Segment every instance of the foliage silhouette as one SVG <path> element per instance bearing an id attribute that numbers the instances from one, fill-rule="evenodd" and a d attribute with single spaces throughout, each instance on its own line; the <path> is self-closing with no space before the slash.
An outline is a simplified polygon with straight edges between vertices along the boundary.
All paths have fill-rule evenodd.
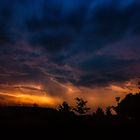
<path id="1" fill-rule="evenodd" d="M 69 114 L 72 110 L 72 109 L 66 101 L 65 101 L 61 104 L 63 105 L 59 105 L 58 110 L 60 112 L 65 114 Z"/>
<path id="2" fill-rule="evenodd" d="M 107 107 L 106 108 L 106 114 L 107 116 L 111 116 L 112 115 L 111 111 L 111 107 L 109 106 Z"/>
<path id="3" fill-rule="evenodd" d="M 105 115 L 103 109 L 100 107 L 98 107 L 95 113 L 97 115 L 95 116 L 102 117 Z"/>
<path id="4" fill-rule="evenodd" d="M 65 134 L 65 129 L 68 133 L 68 136 L 75 133 L 82 137 L 82 134 L 85 134 L 86 130 L 88 135 L 90 130 L 92 135 L 94 131 L 94 138 L 97 131 L 98 132 L 99 132 L 98 138 L 102 132 L 106 132 L 107 135 L 113 133 L 114 133 L 113 138 L 116 136 L 116 132 L 117 132 L 117 136 L 127 130 L 132 133 L 132 130 L 139 130 L 140 122 L 140 93 L 135 93 L 137 94 L 129 94 L 122 100 L 120 100 L 120 97 L 116 97 L 117 105 L 114 107 L 110 107 L 110 106 L 106 108 L 105 113 L 102 108 L 99 107 L 94 114 L 95 115 L 85 114 L 91 109 L 87 107 L 87 101 L 81 98 L 75 98 L 76 104 L 74 108 L 70 106 L 67 102 L 63 102 L 57 109 L 49 108 L 43 108 L 39 107 L 35 102 L 31 107 L 26 107 L 22 106 L 18 107 L 0 107 L 0 124 L 1 128 L 5 129 L 7 133 L 7 128 L 10 128 L 10 130 L 22 128 L 25 128 L 25 130 L 28 128 L 35 129 L 39 129 L 37 130 L 44 128 L 42 129 L 49 133 L 49 130 L 55 134 L 58 132 L 59 136 L 61 134 Z M 111 114 L 111 109 L 113 108 L 116 112 L 118 114 Z M 73 111 L 77 113 L 75 115 Z M 128 131 L 126 134 L 128 135 Z M 133 134 L 133 138 L 134 140 L 134 136 Z M 122 130 L 123 128 L 123 131 L 119 131 Z M 139 82 L 138 85 L 140 84 Z"/>
<path id="5" fill-rule="evenodd" d="M 139 128 L 140 109 L 140 93 L 138 93 L 134 95 L 131 94 L 127 95 L 124 99 L 120 101 L 120 99 L 117 105 L 117 106 L 113 108 L 116 110 L 117 114 L 111 114 L 111 111 L 112 107 L 107 107 L 105 111 L 100 107 L 94 112 L 94 115 L 86 114 L 89 110 L 90 108 L 87 107 L 87 101 L 86 101 L 81 98 L 76 98 L 76 104 L 75 108 L 71 107 L 67 102 L 63 102 L 57 109 L 48 108 L 34 107 L 35 106 L 29 107 L 0 107 L 0 124 L 1 128 L 11 128 L 9 129 L 18 128 L 16 129 L 22 128 L 41 129 L 53 132 L 53 134 L 57 134 L 55 133 L 61 134 L 65 132 L 65 129 L 68 133 L 68 137 L 70 133 L 71 134 L 80 134 L 77 136 L 82 136 L 87 130 L 89 135 L 89 131 L 93 132 L 97 132 L 101 133 L 107 131 L 107 135 L 111 133 L 111 132 L 118 135 L 118 131 L 122 128 L 124 129 L 122 130 L 133 130 L 130 128 L 134 128 L 134 125 Z M 75 115 L 73 111 L 77 113 Z M 133 119 L 128 119 L 128 118 L 132 118 Z"/>
<path id="6" fill-rule="evenodd" d="M 114 98 L 116 99 L 117 104 L 119 104 L 121 98 L 119 97 Z"/>
<path id="7" fill-rule="evenodd" d="M 116 114 L 121 115 L 126 117 L 130 117 L 134 119 L 138 119 L 140 116 L 140 93 L 136 93 L 135 95 L 131 94 L 126 95 L 126 97 L 122 100 L 121 101 L 115 108 L 114 106 L 114 110 L 118 113 Z"/>
<path id="8" fill-rule="evenodd" d="M 91 108 L 87 107 L 86 103 L 87 105 L 87 101 L 86 101 L 81 98 L 77 98 L 79 97 L 75 98 L 76 102 L 76 106 L 73 108 L 74 111 L 80 115 L 83 115 L 87 113 L 90 109 Z"/>
<path id="9" fill-rule="evenodd" d="M 39 104 L 35 103 L 34 102 L 33 107 L 38 107 L 38 105 Z"/>

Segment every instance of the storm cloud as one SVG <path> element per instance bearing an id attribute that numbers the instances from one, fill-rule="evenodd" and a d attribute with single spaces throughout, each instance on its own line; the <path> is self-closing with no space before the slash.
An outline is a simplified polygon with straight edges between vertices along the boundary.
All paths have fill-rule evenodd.
<path id="1" fill-rule="evenodd" d="M 140 51 L 140 2 L 136 0 L 58 0 L 13 0 L 14 1 L 7 0 L 2 0 L 0 3 L 0 83 L 3 84 L 32 83 L 41 83 L 53 96 L 56 90 L 60 90 L 60 94 L 67 90 L 61 84 L 70 83 L 78 87 L 106 87 L 113 83 L 122 83 L 138 77 L 140 74 L 140 59 L 139 55 Z"/>

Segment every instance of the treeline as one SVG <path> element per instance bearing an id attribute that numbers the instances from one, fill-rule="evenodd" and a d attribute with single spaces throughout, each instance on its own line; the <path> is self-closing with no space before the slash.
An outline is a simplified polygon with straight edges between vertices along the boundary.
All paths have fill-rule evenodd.
<path id="1" fill-rule="evenodd" d="M 30 129 L 29 132 L 33 131 L 33 136 L 37 130 L 36 134 L 41 130 L 45 135 L 54 134 L 50 136 L 63 136 L 67 133 L 67 138 L 71 136 L 73 137 L 71 139 L 77 135 L 78 139 L 83 137 L 85 135 L 87 140 L 87 136 L 93 138 L 107 135 L 107 139 L 110 135 L 114 136 L 110 139 L 118 138 L 119 139 L 124 135 L 124 139 L 132 133 L 132 139 L 136 139 L 134 137 L 140 134 L 135 132 L 139 131 L 140 123 L 140 92 L 134 94 L 130 93 L 125 98 L 121 99 L 120 97 L 116 97 L 116 106 L 109 106 L 104 110 L 100 107 L 97 108 L 95 112 L 91 113 L 90 109 L 88 106 L 88 102 L 82 98 L 75 98 L 75 105 L 71 106 L 65 101 L 56 108 L 42 108 L 35 104 L 31 107 L 20 106 L 8 107 L 0 107 L 0 128 L 8 132 L 12 130 L 21 130 L 22 133 Z M 112 114 L 112 110 L 116 112 L 116 114 Z M 102 134 L 105 133 L 105 135 Z"/>
<path id="2" fill-rule="evenodd" d="M 116 115 L 124 117 L 130 119 L 136 119 L 140 118 L 140 93 L 134 93 L 136 94 L 129 93 L 131 94 L 127 94 L 125 98 L 121 100 L 120 96 L 115 98 L 116 100 L 117 105 L 115 106 L 109 106 L 104 110 L 100 107 L 96 108 L 98 109 L 91 115 L 104 116 L 111 116 L 115 114 L 112 114 L 112 111 L 115 111 L 116 113 Z M 73 107 L 71 106 L 66 102 L 65 101 L 56 109 L 60 112 L 64 114 L 68 114 L 72 113 L 76 115 L 87 115 L 90 110 L 90 109 L 87 105 L 88 101 L 87 101 L 82 98 L 78 98 L 78 96 L 75 100 L 76 105 Z"/>
<path id="3" fill-rule="evenodd" d="M 0 127 L 3 128 L 10 128 L 10 130 L 14 128 L 19 129 L 24 128 L 39 129 L 37 130 L 44 128 L 43 130 L 49 130 L 57 132 L 59 131 L 61 133 L 62 129 L 64 131 L 69 129 L 73 132 L 77 132 L 77 130 L 84 133 L 86 131 L 93 131 L 93 129 L 95 133 L 96 130 L 104 132 L 106 130 L 115 132 L 122 129 L 125 130 L 132 131 L 132 129 L 138 130 L 140 129 L 134 129 L 139 127 L 140 125 L 140 91 L 139 93 L 131 94 L 126 95 L 126 97 L 122 99 L 120 97 L 116 97 L 116 106 L 109 106 L 104 110 L 100 107 L 97 108 L 96 111 L 91 114 L 90 108 L 88 106 L 88 101 L 87 101 L 82 98 L 75 98 L 75 104 L 74 106 L 70 106 L 67 102 L 64 102 L 54 109 L 55 108 L 42 108 L 35 104 L 31 107 L 18 106 L 12 107 L 0 107 Z M 116 114 L 112 114 L 112 110 L 116 112 Z M 118 130 L 113 130 L 116 129 Z"/>

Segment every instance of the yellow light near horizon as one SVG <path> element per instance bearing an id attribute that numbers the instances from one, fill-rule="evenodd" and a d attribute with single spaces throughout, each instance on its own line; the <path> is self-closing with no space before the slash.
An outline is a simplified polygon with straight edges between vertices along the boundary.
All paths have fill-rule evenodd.
<path id="1" fill-rule="evenodd" d="M 27 94 L 17 93 L 13 94 L 12 92 L 12 94 L 8 93 L 0 93 L 1 96 L 6 96 L 7 100 L 9 98 L 11 99 L 12 97 L 12 101 L 15 103 L 17 103 L 17 105 L 20 104 L 27 105 L 25 104 L 31 105 L 36 104 L 40 106 L 54 106 L 58 104 L 59 100 L 58 98 L 50 97 L 52 96 L 42 95 L 33 95 Z"/>
<path id="2" fill-rule="evenodd" d="M 23 103 L 36 103 L 36 104 L 45 106 L 46 105 L 52 105 L 50 106 L 55 105 L 55 103 L 54 99 L 50 98 L 52 97 L 43 96 L 29 95 L 22 94 L 17 96 L 16 95 L 17 99 L 18 99 Z"/>

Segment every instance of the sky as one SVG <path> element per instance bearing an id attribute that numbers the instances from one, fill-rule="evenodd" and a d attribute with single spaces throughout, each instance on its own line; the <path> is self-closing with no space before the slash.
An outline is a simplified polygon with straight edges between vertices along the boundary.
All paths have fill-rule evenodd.
<path id="1" fill-rule="evenodd" d="M 0 104 L 4 105 L 31 104 L 36 103 L 42 106 L 54 106 L 65 100 L 71 104 L 73 104 L 74 97 L 81 97 L 89 101 L 88 103 L 93 107 L 100 106 L 106 106 L 115 104 L 115 97 L 117 96 L 124 97 L 129 92 L 136 92 L 135 81 L 140 75 L 140 1 L 136 0 L 11 0 L 1 0 L 0 3 Z"/>

